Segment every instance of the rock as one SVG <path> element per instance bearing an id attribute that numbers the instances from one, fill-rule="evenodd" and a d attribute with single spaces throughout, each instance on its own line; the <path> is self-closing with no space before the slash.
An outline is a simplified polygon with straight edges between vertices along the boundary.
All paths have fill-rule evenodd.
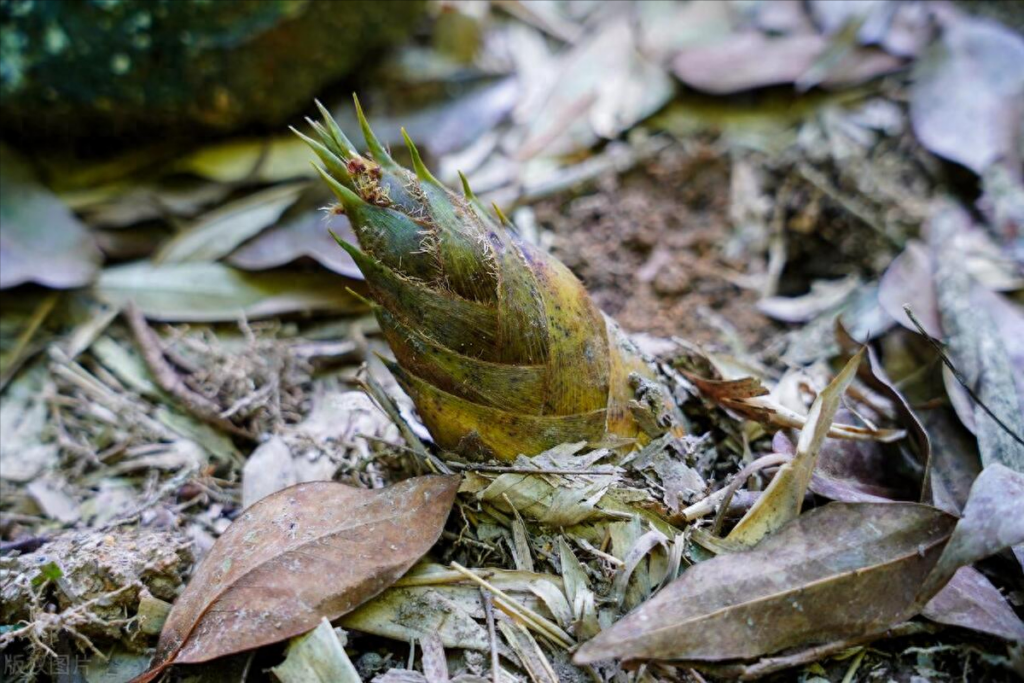
<path id="1" fill-rule="evenodd" d="M 137 137 L 197 131 L 222 132 L 254 124 L 276 126 L 309 104 L 312 97 L 326 85 L 353 73 L 373 52 L 408 35 L 425 4 L 420 0 L 398 2 L 305 0 L 236 0 L 228 3 L 205 0 L 86 0 L 80 1 L 0 0 L 0 93 L 4 135 L 80 139 L 86 136 Z"/>
<path id="2" fill-rule="evenodd" d="M 41 632 L 51 627 L 57 630 L 44 636 L 56 636 L 62 622 L 74 625 L 80 634 L 92 639 L 121 641 L 133 645 L 137 630 L 130 629 L 128 618 L 137 611 L 142 597 L 170 602 L 174 600 L 193 564 L 191 545 L 182 533 L 122 527 L 117 527 L 105 532 L 71 531 L 58 535 L 35 551 L 24 555 L 0 557 L 0 623 L 9 624 L 37 621 Z"/>

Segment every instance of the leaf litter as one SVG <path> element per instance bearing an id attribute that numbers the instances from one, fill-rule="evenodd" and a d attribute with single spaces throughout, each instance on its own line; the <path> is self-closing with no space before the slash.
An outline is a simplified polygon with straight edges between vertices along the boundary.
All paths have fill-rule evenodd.
<path id="1" fill-rule="evenodd" d="M 77 253 L 80 290 L 50 305 L 22 286 L 5 298 L 0 330 L 4 367 L 0 439 L 4 589 L 3 648 L 43 676 L 51 662 L 76 651 L 93 652 L 88 675 L 135 676 L 168 616 L 211 588 L 204 575 L 224 569 L 224 548 L 263 502 L 334 479 L 383 498 L 433 467 L 459 473 L 458 494 L 402 561 L 386 570 L 379 543 L 363 577 L 380 582 L 371 592 L 315 577 L 281 584 L 323 602 L 343 593 L 355 608 L 329 625 L 316 609 L 280 628 L 253 617 L 251 640 L 196 635 L 184 645 L 214 656 L 220 646 L 245 652 L 179 670 L 183 675 L 311 680 L 693 680 L 774 675 L 858 679 L 865 675 L 1005 678 L 1024 629 L 1020 617 L 1019 464 L 1013 434 L 1021 435 L 1020 273 L 1013 146 L 1007 143 L 1020 89 L 993 78 L 1020 40 L 1009 30 L 943 6 L 762 3 L 746 10 L 733 5 L 648 3 L 633 8 L 495 3 L 446 7 L 438 16 L 479 33 L 472 57 L 410 46 L 366 95 L 390 145 L 405 122 L 448 184 L 467 170 L 480 197 L 509 209 L 524 236 L 562 258 L 650 355 L 682 414 L 677 427 L 640 449 L 622 441 L 570 443 L 506 462 L 468 461 L 437 448 L 373 353 L 389 353 L 378 324 L 368 319 L 349 254 L 324 241 L 326 220 L 344 237 L 348 219 L 318 211 L 325 201 L 301 141 L 282 137 L 219 143 L 135 178 L 138 162 L 69 169 L 40 162 L 108 262 L 90 247 Z M 969 215 L 974 196 L 929 151 L 977 172 L 984 194 Z M 155 333 L 143 346 L 117 313 L 135 304 Z M 945 352 L 971 392 L 963 388 L 905 312 L 904 303 Z M 753 45 L 798 55 L 784 62 L 744 58 Z M 387 506 L 394 519 L 415 513 L 405 497 Z M 352 392 L 378 380 L 391 398 Z M 842 365 L 866 343 L 856 367 Z"/>

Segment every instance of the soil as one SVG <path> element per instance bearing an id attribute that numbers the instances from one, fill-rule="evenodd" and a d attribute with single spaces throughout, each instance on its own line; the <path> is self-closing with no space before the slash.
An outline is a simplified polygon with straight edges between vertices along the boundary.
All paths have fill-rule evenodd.
<path id="1" fill-rule="evenodd" d="M 778 328 L 754 307 L 760 293 L 736 283 L 751 266 L 725 255 L 725 246 L 734 232 L 729 222 L 730 190 L 730 166 L 728 160 L 708 145 L 690 151 L 674 147 L 626 176 L 609 175 L 580 190 L 555 197 L 534 206 L 539 224 L 555 233 L 551 250 L 583 280 L 596 303 L 630 332 L 645 332 L 663 337 L 677 336 L 696 343 L 714 344 L 722 339 L 721 321 L 725 319 L 745 343 L 755 345 L 776 333 Z"/>

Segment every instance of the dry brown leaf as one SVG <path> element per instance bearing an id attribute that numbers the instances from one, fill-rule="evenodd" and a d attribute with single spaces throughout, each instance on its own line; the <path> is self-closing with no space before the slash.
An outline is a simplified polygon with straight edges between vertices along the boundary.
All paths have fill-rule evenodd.
<path id="1" fill-rule="evenodd" d="M 715 661 L 752 658 L 800 645 L 828 642 L 879 633 L 921 612 L 960 568 L 1024 541 L 1024 476 L 996 463 L 983 471 L 972 488 L 961 520 L 932 506 L 914 503 L 833 503 L 799 517 L 749 551 L 727 553 L 693 567 L 642 606 L 579 648 L 575 660 L 578 665 L 611 658 Z M 976 615 L 976 628 L 1005 635 L 1015 632 L 997 615 Z M 991 609 L 991 602 L 964 602 L 963 592 L 946 594 L 947 608 Z"/>
<path id="2" fill-rule="evenodd" d="M 581 647 L 574 658 L 578 665 L 611 658 L 714 660 L 755 657 L 802 644 L 834 640 L 879 631 L 905 618 L 919 587 L 936 562 L 956 523 L 956 518 L 935 508 L 914 503 L 833 503 L 799 517 L 752 550 L 722 555 L 694 566 L 641 607 Z"/>
<path id="3" fill-rule="evenodd" d="M 442 531 L 458 487 L 458 477 L 416 477 L 386 489 L 363 490 L 332 482 L 313 482 L 288 488 L 261 500 L 246 511 L 217 541 L 176 603 L 161 634 L 155 666 L 134 681 L 140 683 L 152 680 L 174 663 L 196 663 L 281 641 L 313 629 L 323 617 L 335 620 L 390 586 L 430 549 Z"/>

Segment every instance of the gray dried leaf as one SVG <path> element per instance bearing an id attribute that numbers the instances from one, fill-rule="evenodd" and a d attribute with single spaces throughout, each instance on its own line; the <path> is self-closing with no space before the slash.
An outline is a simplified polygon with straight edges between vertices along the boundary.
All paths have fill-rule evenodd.
<path id="1" fill-rule="evenodd" d="M 31 481 L 38 475 L 56 464 L 58 457 L 58 445 L 43 438 L 48 419 L 48 409 L 43 389 L 48 381 L 45 365 L 39 364 L 17 376 L 0 398 L 0 480 L 23 483 Z"/>
<path id="2" fill-rule="evenodd" d="M 236 249 L 226 260 L 230 264 L 246 270 L 263 270 L 291 263 L 302 257 L 312 258 L 328 269 L 354 280 L 362 280 L 362 275 L 347 252 L 338 248 L 330 231 L 349 242 L 356 241 L 347 217 L 331 212 L 326 213 L 321 209 L 333 201 L 319 191 L 323 188 L 316 186 L 312 204 L 300 199 L 305 209 L 297 211 L 298 206 L 283 217 L 279 224 L 270 227 Z"/>
<path id="3" fill-rule="evenodd" d="M 200 261 L 216 261 L 231 253 L 236 247 L 278 221 L 287 208 L 294 204 L 306 183 L 295 183 L 272 187 L 224 205 L 199 218 L 195 223 L 178 234 L 160 248 L 154 256 L 154 262 L 167 264 Z"/>
<path id="4" fill-rule="evenodd" d="M 1024 641 L 1024 624 L 996 587 L 980 572 L 973 567 L 960 567 L 945 587 L 926 604 L 922 611 L 924 617 L 941 624 L 965 628 L 999 637 L 1013 642 Z"/>
<path id="5" fill-rule="evenodd" d="M 429 683 L 448 683 L 449 677 L 447 662 L 443 643 L 437 633 L 431 633 L 419 640 L 422 653 L 422 662 L 424 675 Z"/>
<path id="6" fill-rule="evenodd" d="M 1024 316 L 1020 308 L 981 286 L 963 269 L 958 248 L 958 237 L 970 228 L 970 217 L 959 207 L 948 203 L 938 206 L 929 224 L 937 296 L 948 353 L 954 364 L 985 406 L 1000 418 L 1002 426 L 983 408 L 973 402 L 953 401 L 959 412 L 968 412 L 965 424 L 973 422 L 983 465 L 987 467 L 994 463 L 1001 463 L 1019 472 L 1024 472 L 1024 445 L 1018 440 L 1024 437 L 1024 373 L 1019 372 L 1024 365 Z M 960 392 L 960 387 L 949 390 L 952 396 Z"/>
<path id="7" fill-rule="evenodd" d="M 795 83 L 810 70 L 831 45 L 828 38 L 815 34 L 802 34 L 778 37 L 770 37 L 758 32 L 733 33 L 723 40 L 706 45 L 699 45 L 681 50 L 673 60 L 673 71 L 678 78 L 691 87 L 713 94 L 728 94 L 767 86 Z M 821 84 L 827 87 L 854 85 L 898 69 L 902 63 L 899 59 L 883 52 L 866 48 L 854 48 L 821 77 Z"/>
<path id="8" fill-rule="evenodd" d="M 1018 67 L 1024 62 L 1024 37 L 994 21 L 968 16 L 955 11 L 943 11 L 938 15 L 942 33 L 915 66 L 910 108 L 910 116 L 915 133 L 925 147 L 936 154 L 966 166 L 980 175 L 997 160 L 1004 158 L 1019 167 L 1020 120 L 1024 112 L 1024 71 Z"/>
<path id="9" fill-rule="evenodd" d="M 286 443 L 278 436 L 273 436 L 257 448 L 246 461 L 242 474 L 242 500 L 243 508 L 248 508 L 253 504 L 271 494 L 298 483 L 292 454 Z"/>
<path id="10" fill-rule="evenodd" d="M 361 683 L 361 678 L 344 650 L 345 641 L 331 625 L 327 618 L 323 618 L 317 627 L 305 634 L 294 638 L 290 641 L 285 653 L 286 657 L 282 663 L 271 668 L 271 672 L 283 683 Z"/>
<path id="11" fill-rule="evenodd" d="M 55 520 L 64 524 L 72 524 L 80 518 L 79 504 L 64 490 L 65 484 L 54 476 L 49 476 L 32 480 L 25 489 L 27 493 L 47 518 Z"/>
<path id="12" fill-rule="evenodd" d="M 363 310 L 363 304 L 346 291 L 347 280 L 325 272 L 286 272 L 246 273 L 221 264 L 200 262 L 159 265 L 144 261 L 104 269 L 93 289 L 96 296 L 112 305 L 120 307 L 133 300 L 148 318 L 155 320 L 201 322 L 233 321 L 245 316 L 251 319 L 299 311 L 320 311 L 353 312 Z"/>
<path id="13" fill-rule="evenodd" d="M 660 109 L 671 97 L 675 88 L 671 78 L 657 65 L 647 59 L 638 49 L 628 20 L 620 16 L 606 21 L 563 55 L 552 69 L 557 76 L 546 83 L 544 95 L 536 99 L 528 112 L 523 139 L 516 144 L 520 158 L 527 159 L 540 155 L 555 156 L 588 148 L 601 137 L 611 138 Z"/>
<path id="14" fill-rule="evenodd" d="M 920 242 L 913 240 L 908 243 L 903 252 L 892 261 L 880 280 L 878 296 L 879 303 L 890 316 L 906 328 L 916 332 L 917 329 L 906 315 L 903 305 L 910 305 L 915 316 L 930 336 L 941 339 L 942 331 L 933 279 L 931 256 L 926 246 Z"/>
<path id="15" fill-rule="evenodd" d="M 41 184 L 26 160 L 7 146 L 0 146 L 0 290 L 29 282 L 60 289 L 83 286 L 92 281 L 100 267 L 102 256 L 92 236 L 87 229 L 51 191 Z"/>
<path id="16" fill-rule="evenodd" d="M 380 595 L 342 618 L 341 624 L 348 629 L 404 642 L 423 638 L 436 633 L 445 647 L 454 647 L 485 652 L 490 648 L 487 630 L 475 617 L 483 618 L 479 589 L 474 587 L 450 585 L 430 586 L 398 586 L 387 589 Z"/>
<path id="17" fill-rule="evenodd" d="M 960 567 L 967 566 L 1004 549 L 1024 543 L 1024 475 L 995 462 L 985 468 L 973 484 L 961 518 L 928 578 L 919 591 L 918 602 L 925 603 L 951 579 Z"/>

